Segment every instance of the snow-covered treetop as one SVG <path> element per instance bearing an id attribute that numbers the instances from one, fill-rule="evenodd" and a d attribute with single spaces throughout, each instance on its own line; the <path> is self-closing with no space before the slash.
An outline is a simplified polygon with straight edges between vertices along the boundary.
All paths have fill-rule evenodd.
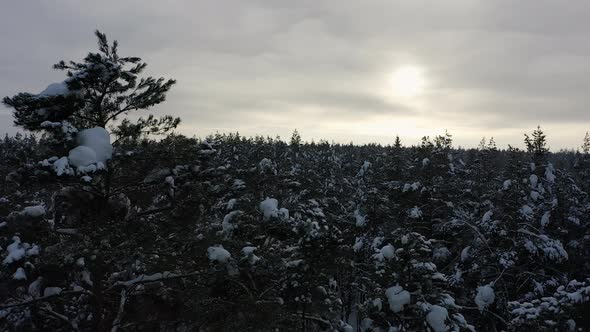
<path id="1" fill-rule="evenodd" d="M 120 57 L 118 53 L 118 44 L 116 40 L 110 45 L 105 35 L 96 30 L 98 40 L 99 52 L 95 53 L 91 52 L 80 62 L 72 61 L 68 62 L 62 61 L 54 65 L 55 69 L 66 71 L 67 79 L 62 82 L 50 84 L 47 88 L 38 94 L 22 93 L 3 99 L 4 104 L 14 109 L 15 124 L 29 130 L 61 131 L 65 122 L 78 130 L 96 127 L 106 128 L 108 124 L 131 111 L 145 109 L 165 101 L 165 95 L 176 81 L 152 77 L 140 78 L 139 76 L 147 65 L 138 57 Z M 138 121 L 133 129 L 141 131 L 146 130 L 154 132 L 154 127 L 173 129 L 180 121 L 169 116 L 154 121 L 153 117 L 148 121 Z M 129 134 L 131 123 L 127 120 L 125 124 L 125 133 Z"/>

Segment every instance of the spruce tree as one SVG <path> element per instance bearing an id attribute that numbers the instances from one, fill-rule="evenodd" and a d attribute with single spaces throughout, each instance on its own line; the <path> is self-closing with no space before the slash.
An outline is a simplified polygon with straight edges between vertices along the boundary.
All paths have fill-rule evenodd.
<path id="1" fill-rule="evenodd" d="M 545 157 L 549 150 L 547 146 L 546 137 L 545 133 L 542 130 L 540 126 L 537 126 L 537 129 L 534 130 L 531 136 L 525 133 L 525 139 L 524 141 L 528 152 L 533 155 L 534 161 L 543 161 Z"/>
<path id="2" fill-rule="evenodd" d="M 295 129 L 292 134 L 290 142 L 290 146 L 294 148 L 298 147 L 301 143 L 302 142 L 301 137 L 297 129 Z"/>
<path id="3" fill-rule="evenodd" d="M 396 149 L 400 149 L 402 146 L 402 145 L 399 135 L 396 135 L 395 142 L 394 141 L 394 146 Z"/>

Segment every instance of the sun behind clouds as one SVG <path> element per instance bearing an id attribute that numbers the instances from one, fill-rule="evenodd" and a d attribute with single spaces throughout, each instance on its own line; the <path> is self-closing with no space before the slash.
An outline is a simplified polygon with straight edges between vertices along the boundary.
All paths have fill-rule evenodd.
<path id="1" fill-rule="evenodd" d="M 409 98 L 420 96 L 424 91 L 426 86 L 426 80 L 424 75 L 424 71 L 421 67 L 409 65 L 398 67 L 390 76 L 391 93 L 396 97 Z"/>

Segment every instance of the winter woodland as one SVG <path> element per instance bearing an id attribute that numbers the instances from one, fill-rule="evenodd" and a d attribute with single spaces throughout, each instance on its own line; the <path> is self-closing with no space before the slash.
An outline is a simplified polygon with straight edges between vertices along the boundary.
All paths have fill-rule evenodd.
<path id="1" fill-rule="evenodd" d="M 181 119 L 149 115 L 149 108 L 164 101 L 175 80 L 141 76 L 146 64 L 138 57 L 120 57 L 117 45 L 97 31 L 99 50 L 78 62 L 58 62 L 54 68 L 65 72 L 65 80 L 39 93 L 21 93 L 3 100 L 14 116 L 14 124 L 27 132 L 0 140 L 0 330 L 15 331 L 404 331 L 576 331 L 590 328 L 590 135 L 579 139 L 583 145 L 576 151 L 551 152 L 541 127 L 524 136 L 525 149 L 497 149 L 493 139 L 483 139 L 477 149 L 455 148 L 449 132 L 433 138 L 425 137 L 419 146 L 406 146 L 397 138 L 389 145 L 347 145 L 325 142 L 303 142 L 296 130 L 288 142 L 276 137 L 244 137 L 237 133 L 211 135 L 201 140 L 173 133 Z"/>

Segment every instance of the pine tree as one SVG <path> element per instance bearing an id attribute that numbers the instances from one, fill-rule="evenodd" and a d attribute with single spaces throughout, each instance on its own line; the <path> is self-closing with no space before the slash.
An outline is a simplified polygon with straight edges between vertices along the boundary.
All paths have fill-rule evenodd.
<path id="1" fill-rule="evenodd" d="M 477 149 L 480 151 L 484 151 L 486 148 L 486 139 L 487 138 L 483 137 L 480 142 Z"/>
<path id="2" fill-rule="evenodd" d="M 23 93 L 2 99 L 5 105 L 12 108 L 15 125 L 30 131 L 48 132 L 52 148 L 51 155 L 67 154 L 61 158 L 53 157 L 39 163 L 43 168 L 55 171 L 60 189 L 51 195 L 47 219 L 52 215 L 53 224 L 38 221 L 37 225 L 45 232 L 51 227 L 57 229 L 75 226 L 80 238 L 73 237 L 59 244 L 66 250 L 78 254 L 93 252 L 92 260 L 88 254 L 84 272 L 92 277 L 91 288 L 93 293 L 91 310 L 93 317 L 85 323 L 87 329 L 103 330 L 107 277 L 121 266 L 113 266 L 114 261 L 125 262 L 130 251 L 123 253 L 110 247 L 109 241 L 122 242 L 132 238 L 125 228 L 128 224 L 131 201 L 127 195 L 145 187 L 143 180 L 145 175 L 135 169 L 135 159 L 129 158 L 121 143 L 127 138 L 136 139 L 142 136 L 167 133 L 176 127 L 181 120 L 168 116 L 157 119 L 151 115 L 133 122 L 125 117 L 128 113 L 149 108 L 164 101 L 166 94 L 176 81 L 162 78 L 138 77 L 147 65 L 137 57 L 119 57 L 116 40 L 111 45 L 103 33 L 96 31 L 100 52 L 88 54 L 82 62 L 61 61 L 53 68 L 66 71 L 67 79 L 61 83 L 55 83 L 39 94 Z M 59 282 L 80 282 L 80 276 L 77 270 L 65 270 Z M 115 146 L 122 153 L 114 154 L 107 126 L 116 137 Z M 81 176 L 78 182 L 58 176 L 65 174 Z M 165 189 L 173 194 L 174 182 L 172 177 Z M 155 160 L 148 167 L 154 167 Z M 42 278 L 47 276 L 40 271 Z"/>
<path id="3" fill-rule="evenodd" d="M 52 84 L 40 94 L 20 93 L 12 97 L 5 97 L 2 102 L 13 110 L 15 125 L 31 131 L 48 131 L 53 133 L 59 141 L 69 138 L 81 129 L 100 127 L 104 128 L 131 112 L 149 108 L 164 101 L 166 94 L 175 83 L 175 80 L 149 77 L 141 78 L 139 76 L 147 66 L 139 57 L 120 57 L 118 53 L 118 42 L 108 43 L 106 35 L 97 30 L 99 52 L 88 54 L 82 62 L 68 61 L 61 61 L 54 65 L 54 69 L 66 71 L 67 78 L 64 82 Z M 140 118 L 135 124 L 124 118 L 115 132 L 119 136 L 137 136 L 143 133 L 160 133 L 169 131 L 178 125 L 180 119 L 167 116 L 157 119 L 150 115 L 147 119 Z"/>
<path id="4" fill-rule="evenodd" d="M 496 141 L 495 143 L 494 137 L 491 137 L 488 143 L 487 149 L 493 152 L 496 152 L 497 150 Z"/>
<path id="5" fill-rule="evenodd" d="M 590 133 L 588 132 L 587 131 L 584 137 L 582 147 L 582 151 L 586 154 L 590 153 Z"/>
<path id="6" fill-rule="evenodd" d="M 582 149 L 583 154 L 577 153 L 576 157 L 576 166 L 579 170 L 579 175 L 582 180 L 580 184 L 581 188 L 585 191 L 588 191 L 590 188 L 589 179 L 590 181 L 590 133 L 586 132 L 585 136 L 583 140 Z"/>

